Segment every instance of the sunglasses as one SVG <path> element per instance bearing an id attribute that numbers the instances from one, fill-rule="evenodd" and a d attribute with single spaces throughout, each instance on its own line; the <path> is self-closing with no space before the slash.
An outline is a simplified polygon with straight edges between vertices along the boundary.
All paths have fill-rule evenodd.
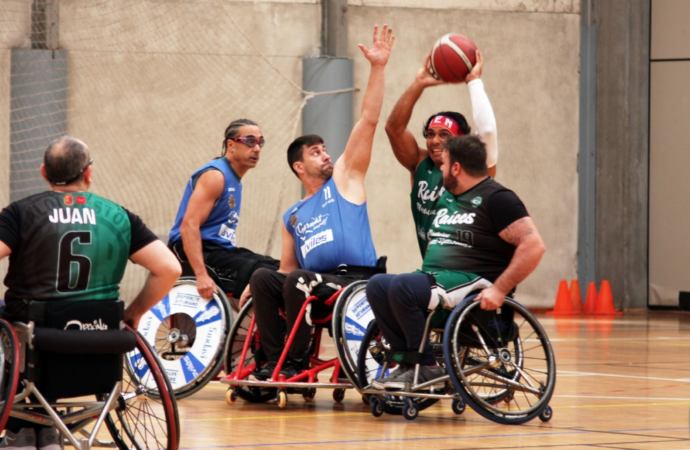
<path id="1" fill-rule="evenodd" d="M 231 139 L 235 142 L 239 142 L 249 147 L 254 147 L 258 144 L 260 148 L 263 148 L 265 144 L 265 140 L 263 136 L 257 139 L 255 136 L 247 136 L 245 137 L 239 137 Z"/>

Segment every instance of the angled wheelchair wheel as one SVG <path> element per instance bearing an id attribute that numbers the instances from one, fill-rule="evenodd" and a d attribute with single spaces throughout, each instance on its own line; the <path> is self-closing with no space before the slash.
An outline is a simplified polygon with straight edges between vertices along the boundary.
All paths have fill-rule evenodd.
<path id="1" fill-rule="evenodd" d="M 6 424 L 11 412 L 12 406 L 18 385 L 20 360 L 18 339 L 12 326 L 4 320 L 0 319 L 0 431 L 4 430 Z"/>
<path id="2" fill-rule="evenodd" d="M 235 372 L 240 369 L 239 364 L 245 343 L 249 340 L 248 347 L 243 367 L 247 367 L 253 369 L 256 364 L 263 361 L 262 351 L 260 346 L 258 330 L 255 325 L 250 337 L 249 329 L 254 313 L 252 299 L 249 299 L 242 309 L 239 312 L 231 330 L 226 348 L 225 363 L 225 373 L 230 374 Z M 235 393 L 241 398 L 247 401 L 257 403 L 262 403 L 277 398 L 277 390 L 274 388 L 262 388 L 254 386 L 237 386 L 233 388 Z"/>
<path id="3" fill-rule="evenodd" d="M 356 388 L 359 389 L 363 387 L 358 379 L 357 370 L 358 355 L 369 323 L 375 318 L 366 297 L 366 279 L 352 283 L 345 288 L 334 305 L 332 327 L 336 353 L 341 364 L 341 368 Z"/>
<path id="4" fill-rule="evenodd" d="M 142 317 L 138 329 L 159 356 L 177 398 L 184 398 L 196 392 L 208 383 L 222 369 L 226 341 L 231 327 L 233 314 L 231 306 L 225 294 L 220 290 L 209 300 L 201 298 L 198 294 L 194 278 L 181 278 L 166 297 Z"/>
<path id="5" fill-rule="evenodd" d="M 116 407 L 106 418 L 106 425 L 119 450 L 177 450 L 180 437 L 179 419 L 175 397 L 165 372 L 162 368 L 157 357 L 141 334 L 130 328 L 137 335 L 137 347 L 126 355 L 125 372 L 122 383 L 122 391 L 117 401 Z M 152 397 L 151 392 L 159 394 Z"/>
<path id="6" fill-rule="evenodd" d="M 384 370 L 384 365 L 386 361 L 386 353 L 390 351 L 390 347 L 381 333 L 375 319 L 369 325 L 362 340 L 361 348 L 358 354 L 358 361 L 357 365 L 358 373 L 358 377 L 363 387 L 370 385 L 374 379 L 387 377 L 393 368 Z M 416 412 L 423 410 L 438 402 L 438 399 L 413 397 L 394 396 L 394 392 L 383 391 L 375 396 L 379 404 L 376 407 L 389 414 L 403 414 L 405 410 L 405 406 L 406 398 L 415 405 Z M 375 398 L 371 396 L 370 401 Z M 374 411 L 373 405 L 371 410 Z"/>
<path id="7" fill-rule="evenodd" d="M 554 354 L 548 337 L 536 318 L 524 307 L 509 297 L 497 312 L 481 310 L 479 303 L 468 298 L 455 308 L 447 321 L 444 336 L 444 350 L 447 369 L 453 384 L 468 405 L 485 418 L 503 424 L 521 424 L 540 416 L 547 408 L 555 386 L 556 371 Z"/>

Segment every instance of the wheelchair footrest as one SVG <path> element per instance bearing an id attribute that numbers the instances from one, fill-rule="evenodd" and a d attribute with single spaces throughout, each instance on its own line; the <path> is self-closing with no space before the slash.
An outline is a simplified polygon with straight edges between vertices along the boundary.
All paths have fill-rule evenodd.
<path id="1" fill-rule="evenodd" d="M 405 397 L 422 398 L 445 399 L 462 399 L 459 393 L 444 393 L 425 391 L 392 391 L 375 389 L 370 386 L 368 386 L 359 391 L 361 394 L 378 395 L 384 397 Z"/>
<path id="2" fill-rule="evenodd" d="M 266 388 L 319 388 L 342 389 L 354 389 L 353 385 L 349 383 L 344 383 L 316 382 L 312 383 L 304 382 L 286 382 L 247 380 L 232 380 L 225 377 L 220 380 L 222 384 L 227 384 L 230 386 L 252 386 Z"/>

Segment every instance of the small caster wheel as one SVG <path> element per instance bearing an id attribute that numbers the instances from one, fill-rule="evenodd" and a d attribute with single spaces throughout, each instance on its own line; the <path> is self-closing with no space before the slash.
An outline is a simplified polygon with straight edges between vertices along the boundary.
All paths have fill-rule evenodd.
<path id="1" fill-rule="evenodd" d="M 415 420 L 418 415 L 418 410 L 416 405 L 411 398 L 407 397 L 405 400 L 403 408 L 403 416 L 408 420 Z"/>
<path id="2" fill-rule="evenodd" d="M 316 392 L 316 388 L 306 388 L 308 389 L 304 389 L 302 394 L 305 401 L 310 402 L 314 400 Z"/>
<path id="3" fill-rule="evenodd" d="M 513 401 L 515 395 L 514 391 L 512 391 L 502 400 L 507 404 L 508 404 L 512 401 Z"/>
<path id="4" fill-rule="evenodd" d="M 227 404 L 231 406 L 235 403 L 238 397 L 238 395 L 235 389 L 231 388 L 226 391 L 225 398 Z"/>
<path id="5" fill-rule="evenodd" d="M 285 391 L 281 390 L 277 392 L 277 402 L 280 409 L 285 408 L 285 407 L 287 403 L 287 394 Z"/>
<path id="6" fill-rule="evenodd" d="M 453 399 L 452 404 L 452 410 L 455 414 L 459 415 L 463 413 L 465 410 L 466 406 L 463 400 L 461 399 Z"/>
<path id="7" fill-rule="evenodd" d="M 335 389 L 333 392 L 332 396 L 334 401 L 339 403 L 342 402 L 345 396 L 345 390 L 343 389 Z"/>
<path id="8" fill-rule="evenodd" d="M 382 416 L 383 412 L 383 405 L 380 399 L 376 396 L 371 396 L 369 399 L 370 409 L 371 407 L 371 412 L 374 417 L 378 417 Z"/>
<path id="9" fill-rule="evenodd" d="M 548 422 L 552 418 L 553 414 L 552 408 L 550 406 L 546 406 L 546 407 L 539 415 L 540 420 L 543 422 Z"/>

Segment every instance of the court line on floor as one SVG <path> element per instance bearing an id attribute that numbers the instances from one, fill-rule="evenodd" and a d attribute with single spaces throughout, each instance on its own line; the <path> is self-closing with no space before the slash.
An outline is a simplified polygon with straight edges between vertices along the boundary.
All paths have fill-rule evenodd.
<path id="1" fill-rule="evenodd" d="M 672 428 L 664 428 L 654 429 L 610 431 L 604 430 L 572 430 L 556 432 L 543 432 L 518 434 L 514 433 L 508 434 L 503 433 L 487 435 L 457 436 L 430 437 L 383 439 L 361 439 L 355 440 L 321 441 L 295 442 L 224 445 L 198 446 L 180 447 L 180 450 L 219 449 L 245 448 L 258 447 L 269 447 L 274 446 L 279 447 L 288 446 L 337 445 L 352 444 L 398 442 L 440 441 L 451 440 L 459 440 L 514 437 L 522 438 L 529 437 L 569 435 L 596 434 L 607 433 L 617 434 L 625 432 L 630 433 L 644 431 L 648 432 L 653 431 L 657 432 L 662 431 L 686 430 L 686 427 L 674 427 Z M 658 436 L 646 436 L 655 439 L 655 442 L 675 442 L 688 440 L 681 438 Z M 588 443 L 589 447 L 596 444 Z M 608 443 L 605 445 L 612 445 L 612 443 Z M 629 441 L 624 444 L 630 444 Z M 573 445 L 571 442 L 568 446 Z"/>
<path id="2" fill-rule="evenodd" d="M 626 375 L 612 374 L 589 372 L 570 371 L 564 370 L 558 370 L 557 372 L 558 376 L 564 375 L 585 376 L 594 376 L 607 377 L 620 378 L 635 379 L 655 381 L 668 381 L 686 383 L 690 383 L 690 379 L 686 378 L 677 379 L 671 378 L 652 377 L 638 376 Z"/>
<path id="3" fill-rule="evenodd" d="M 678 402 L 682 402 L 680 404 L 685 404 L 690 401 L 690 398 L 667 398 L 645 397 L 635 397 L 613 396 L 582 395 L 567 395 L 555 394 L 551 397 L 556 398 L 576 398 L 599 399 L 609 399 L 632 400 L 645 400 L 649 401 L 656 400 Z"/>

